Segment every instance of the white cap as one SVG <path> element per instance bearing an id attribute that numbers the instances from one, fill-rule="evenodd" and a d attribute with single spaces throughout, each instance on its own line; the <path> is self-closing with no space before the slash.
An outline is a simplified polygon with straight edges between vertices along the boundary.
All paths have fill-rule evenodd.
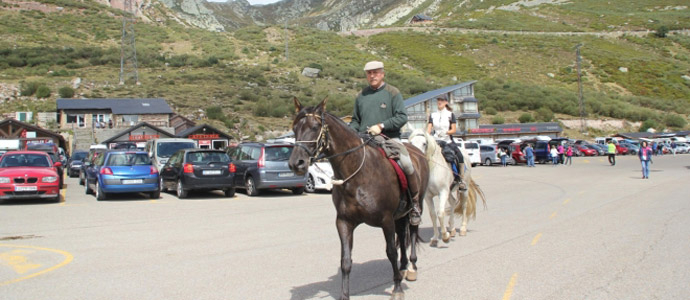
<path id="1" fill-rule="evenodd" d="M 378 61 L 371 61 L 367 63 L 366 63 L 364 67 L 364 71 L 379 69 L 383 69 L 384 68 L 384 64 L 382 62 Z"/>

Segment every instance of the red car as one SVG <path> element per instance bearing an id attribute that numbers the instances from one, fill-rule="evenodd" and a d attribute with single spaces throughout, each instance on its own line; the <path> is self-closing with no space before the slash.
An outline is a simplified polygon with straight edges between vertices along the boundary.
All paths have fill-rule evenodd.
<path id="1" fill-rule="evenodd" d="M 46 198 L 58 202 L 60 201 L 59 177 L 57 169 L 62 166 L 60 162 L 53 162 L 49 155 L 45 152 L 33 151 L 12 151 L 6 153 L 0 157 L 0 200 L 7 199 Z"/>
<path id="2" fill-rule="evenodd" d="M 585 156 L 594 156 L 598 155 L 597 150 L 587 147 L 584 145 L 575 145 L 580 152 L 581 153 Z"/>

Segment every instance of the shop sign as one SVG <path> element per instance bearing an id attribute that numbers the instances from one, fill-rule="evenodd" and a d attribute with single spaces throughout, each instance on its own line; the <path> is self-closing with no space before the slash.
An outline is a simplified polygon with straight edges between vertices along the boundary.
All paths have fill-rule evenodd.
<path id="1" fill-rule="evenodd" d="M 210 146 L 211 144 L 211 140 L 200 140 L 198 141 L 199 145 L 200 146 Z"/>
<path id="2" fill-rule="evenodd" d="M 470 129 L 470 132 L 473 133 L 492 133 L 496 130 L 493 128 L 473 128 L 475 129 Z"/>
<path id="3" fill-rule="evenodd" d="M 219 138 L 219 134 L 193 134 L 188 136 L 189 139 L 203 140 L 206 139 L 217 139 Z"/>
<path id="4" fill-rule="evenodd" d="M 159 137 L 159 135 L 130 135 L 129 137 L 129 141 L 137 141 L 154 139 L 158 139 Z"/>

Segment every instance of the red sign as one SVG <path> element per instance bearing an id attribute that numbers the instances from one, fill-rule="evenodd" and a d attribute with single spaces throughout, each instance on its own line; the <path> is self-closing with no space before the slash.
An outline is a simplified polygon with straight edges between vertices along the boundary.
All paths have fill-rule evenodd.
<path id="1" fill-rule="evenodd" d="M 130 141 L 137 141 L 153 139 L 158 139 L 159 137 L 159 135 L 130 135 L 129 138 Z"/>
<path id="2" fill-rule="evenodd" d="M 469 131 L 472 133 L 490 133 L 494 132 L 494 128 L 476 128 Z"/>
<path id="3" fill-rule="evenodd" d="M 209 145 L 211 145 L 211 141 L 209 140 L 199 140 L 198 142 L 200 146 L 205 145 L 211 146 Z"/>
<path id="4" fill-rule="evenodd" d="M 215 139 L 219 138 L 219 134 L 192 134 L 194 135 L 189 135 L 188 138 L 193 139 L 201 140 L 206 139 Z"/>
<path id="5" fill-rule="evenodd" d="M 505 132 L 517 132 L 521 131 L 521 128 L 503 128 L 502 131 Z"/>

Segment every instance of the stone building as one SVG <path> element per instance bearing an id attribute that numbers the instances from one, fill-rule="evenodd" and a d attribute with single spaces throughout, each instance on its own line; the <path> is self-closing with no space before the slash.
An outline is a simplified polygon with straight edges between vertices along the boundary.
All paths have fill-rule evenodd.
<path id="1" fill-rule="evenodd" d="M 143 122 L 160 127 L 170 127 L 170 118 L 173 113 L 173 111 L 164 99 L 156 98 L 151 98 L 147 99 L 57 99 L 58 120 L 60 129 L 95 128 L 127 128 Z"/>

